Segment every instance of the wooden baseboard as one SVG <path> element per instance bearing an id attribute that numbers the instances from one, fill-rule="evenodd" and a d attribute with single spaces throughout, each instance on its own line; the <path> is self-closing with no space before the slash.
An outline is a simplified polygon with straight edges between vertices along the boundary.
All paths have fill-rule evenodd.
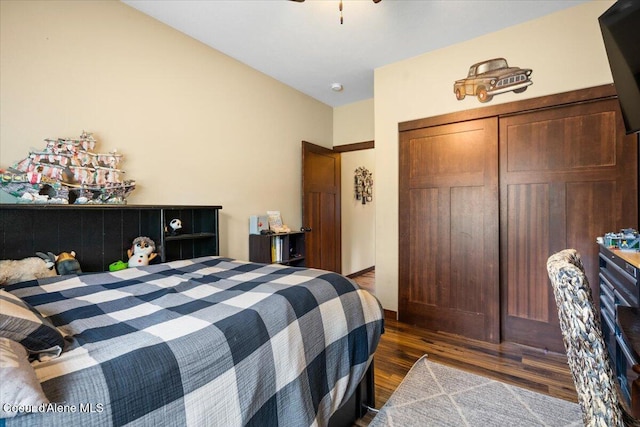
<path id="1" fill-rule="evenodd" d="M 394 320 L 394 321 L 397 320 L 397 312 L 390 310 L 384 309 L 384 317 L 385 319 Z"/>
<path id="2" fill-rule="evenodd" d="M 372 267 L 369 267 L 360 271 L 352 273 L 345 277 L 352 278 L 362 275 L 371 271 L 375 270 L 375 266 L 370 266 Z"/>

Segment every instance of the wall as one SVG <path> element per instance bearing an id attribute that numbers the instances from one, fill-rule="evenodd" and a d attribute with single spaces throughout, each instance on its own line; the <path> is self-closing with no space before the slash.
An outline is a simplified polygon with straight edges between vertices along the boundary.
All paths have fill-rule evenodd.
<path id="1" fill-rule="evenodd" d="M 335 146 L 375 140 L 374 105 L 374 98 L 334 108 L 333 115 L 333 145 Z"/>
<path id="2" fill-rule="evenodd" d="M 0 7 L 0 168 L 5 168 L 27 155 L 30 148 L 42 148 L 43 138 L 76 137 L 84 130 L 91 131 L 98 140 L 97 151 L 106 152 L 116 149 L 125 156 L 122 166 L 128 178 L 137 180 L 137 187 L 128 200 L 131 204 L 219 204 L 223 206 L 221 214 L 221 254 L 242 259 L 248 258 L 248 219 L 250 215 L 280 209 L 286 223 L 296 230 L 301 226 L 301 141 L 305 140 L 331 148 L 333 112 L 331 108 L 224 55 L 117 1 L 3 1 Z"/>
<path id="3" fill-rule="evenodd" d="M 398 298 L 398 123 L 483 106 L 474 97 L 457 101 L 453 92 L 453 82 L 466 76 L 469 66 L 475 62 L 496 57 L 505 57 L 510 65 L 533 69 L 532 79 L 534 83 L 522 94 L 509 93 L 498 95 L 491 101 L 491 105 L 606 84 L 612 81 L 597 19 L 614 2 L 610 1 L 593 1 L 466 42 L 377 69 L 374 78 L 375 94 L 376 187 L 376 295 L 386 309 L 397 311 Z"/>
<path id="4" fill-rule="evenodd" d="M 354 198 L 354 173 L 356 168 L 363 166 L 373 173 L 374 183 L 374 191 L 376 187 L 375 162 L 375 149 L 369 149 L 341 153 L 341 169 L 342 247 L 342 273 L 348 275 L 375 266 L 375 194 L 373 202 L 363 205 Z M 374 140 L 374 99 L 366 100 L 334 108 L 333 117 L 333 135 L 334 147 L 337 146 Z"/>
<path id="5" fill-rule="evenodd" d="M 360 201 L 355 199 L 354 184 L 354 172 L 359 167 L 364 167 L 373 173 L 374 184 L 373 188 L 376 189 L 375 158 L 375 149 L 369 149 L 351 152 L 345 152 L 341 154 L 342 177 L 341 189 L 342 217 L 342 273 L 348 275 L 375 266 L 375 213 L 377 200 L 374 193 L 373 201 L 364 204 Z"/>

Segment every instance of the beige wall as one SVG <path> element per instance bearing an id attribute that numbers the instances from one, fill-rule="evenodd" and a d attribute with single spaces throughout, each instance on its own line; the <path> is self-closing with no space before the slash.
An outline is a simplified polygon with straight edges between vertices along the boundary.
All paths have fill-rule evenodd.
<path id="1" fill-rule="evenodd" d="M 341 154 L 342 177 L 341 194 L 342 218 L 342 273 L 346 275 L 362 271 L 375 265 L 375 213 L 377 200 L 374 195 L 373 201 L 363 205 L 361 201 L 355 200 L 354 181 L 354 172 L 359 167 L 364 167 L 373 173 L 374 185 L 374 191 L 377 184 L 375 170 L 375 149 L 368 149 L 359 151 L 347 152 Z"/>
<path id="2" fill-rule="evenodd" d="M 342 273 L 347 275 L 361 271 L 375 265 L 375 202 L 365 205 L 357 202 L 354 197 L 354 172 L 356 168 L 363 166 L 373 173 L 375 190 L 375 149 L 370 149 L 343 153 L 341 159 L 341 169 L 342 181 L 341 185 L 342 229 Z M 374 140 L 374 99 L 366 100 L 334 108 L 333 115 L 333 136 L 334 146 L 370 141 Z"/>
<path id="3" fill-rule="evenodd" d="M 369 99 L 334 108 L 333 115 L 333 145 L 335 146 L 375 140 L 374 105 L 374 98 Z"/>
<path id="4" fill-rule="evenodd" d="M 398 244 L 398 209 L 398 123 L 482 106 L 474 97 L 457 102 L 452 89 L 454 80 L 465 77 L 470 65 L 482 60 L 503 55 L 511 65 L 533 69 L 532 79 L 534 83 L 522 94 L 507 93 L 496 96 L 490 105 L 600 85 L 612 82 L 597 19 L 613 2 L 609 1 L 594 1 L 444 49 L 377 69 L 374 81 L 375 87 L 376 195 L 376 294 L 386 309 L 398 310 Z"/>
<path id="5" fill-rule="evenodd" d="M 301 226 L 301 141 L 306 140 L 327 147 L 332 147 L 333 113 L 331 108 L 192 39 L 117 1 L 2 1 L 0 6 L 0 168 L 5 168 L 27 155 L 30 148 L 40 148 L 45 137 L 76 137 L 84 130 L 91 131 L 98 140 L 97 152 L 117 149 L 125 156 L 122 166 L 128 178 L 135 179 L 138 185 L 128 201 L 133 204 L 219 204 L 223 206 L 221 214 L 221 255 L 248 259 L 248 219 L 250 215 L 280 209 L 285 220 L 294 230 Z"/>

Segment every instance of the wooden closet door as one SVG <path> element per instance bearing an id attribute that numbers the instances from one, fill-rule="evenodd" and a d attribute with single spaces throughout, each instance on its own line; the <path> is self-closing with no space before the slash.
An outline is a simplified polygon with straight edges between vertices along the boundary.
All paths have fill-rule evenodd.
<path id="1" fill-rule="evenodd" d="M 440 330 L 482 340 L 497 342 L 499 338 L 499 239 L 497 118 L 489 118 L 404 132 L 400 133 L 399 219 L 399 320 L 434 330 Z"/>
<path id="2" fill-rule="evenodd" d="M 637 176 L 637 136 L 626 136 L 616 100 L 612 99 L 514 115 L 500 119 L 500 183 L 501 227 L 502 339 L 560 352 L 564 352 L 553 294 L 547 277 L 546 262 L 549 255 L 564 248 L 575 248 L 580 252 L 596 301 L 598 293 L 598 248 L 595 242 L 597 236 L 626 227 L 637 227 L 638 197 Z"/>

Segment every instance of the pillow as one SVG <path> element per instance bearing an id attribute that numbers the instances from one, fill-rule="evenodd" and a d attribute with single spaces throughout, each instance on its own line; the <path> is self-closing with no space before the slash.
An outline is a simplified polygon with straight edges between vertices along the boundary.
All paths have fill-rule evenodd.
<path id="1" fill-rule="evenodd" d="M 7 338 L 17 342 L 24 346 L 28 350 L 30 354 L 35 354 L 39 357 L 47 356 L 52 357 L 56 357 L 60 355 L 64 346 L 64 339 L 61 333 L 49 320 L 44 317 L 36 310 L 20 298 L 4 290 L 0 289 L 0 337 Z"/>
<path id="2" fill-rule="evenodd" d="M 21 344 L 6 338 L 0 338 L 0 385 L 0 403 L 0 418 L 10 418 L 22 413 L 34 412 L 32 408 L 49 403 L 36 376 L 34 369 L 28 360 L 28 355 L 26 350 Z"/>

